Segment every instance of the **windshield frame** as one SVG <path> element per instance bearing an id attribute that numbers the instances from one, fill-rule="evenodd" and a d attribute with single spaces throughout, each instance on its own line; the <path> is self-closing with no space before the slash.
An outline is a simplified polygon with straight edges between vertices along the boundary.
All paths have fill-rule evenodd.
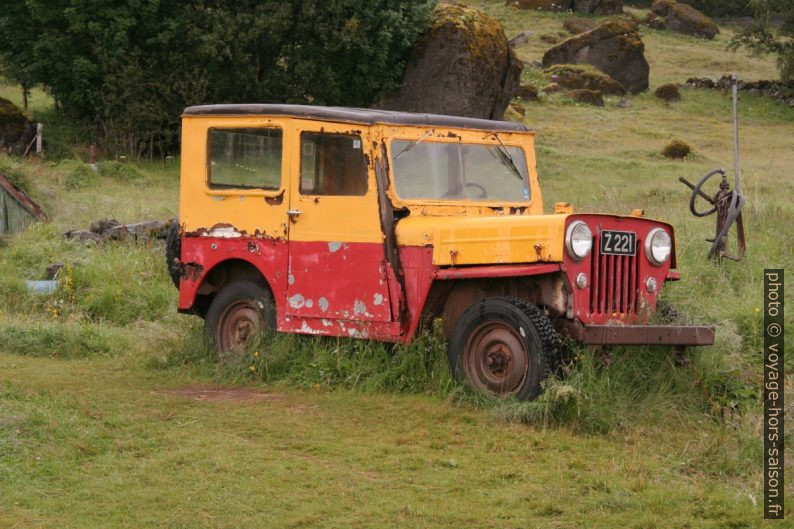
<path id="1" fill-rule="evenodd" d="M 501 134 L 497 132 L 478 133 L 476 139 L 456 134 L 440 134 L 441 130 L 437 129 L 431 137 L 425 132 L 419 131 L 416 135 L 398 134 L 387 138 L 386 142 L 389 165 L 390 192 L 393 202 L 400 205 L 409 206 L 425 206 L 429 205 L 473 207 L 508 207 L 525 208 L 532 205 L 536 196 L 536 187 L 533 181 L 535 175 L 531 163 L 534 159 L 528 142 L 517 139 L 511 138 L 512 134 Z M 528 193 L 528 198 L 517 201 L 499 200 L 404 198 L 398 194 L 394 163 L 394 143 L 400 141 L 406 142 L 437 143 L 448 143 L 462 145 L 480 145 L 500 150 L 504 148 L 516 148 L 522 151 L 525 165 L 522 179 L 525 189 Z M 521 164 L 513 160 L 517 168 L 521 173 Z"/>

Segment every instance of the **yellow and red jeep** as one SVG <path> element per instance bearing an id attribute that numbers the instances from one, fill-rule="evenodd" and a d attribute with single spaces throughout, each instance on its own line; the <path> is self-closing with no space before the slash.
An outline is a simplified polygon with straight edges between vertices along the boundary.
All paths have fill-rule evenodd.
<path id="1" fill-rule="evenodd" d="M 706 345 L 714 342 L 713 328 L 649 325 L 662 283 L 677 279 L 672 225 L 635 216 L 576 214 L 565 204 L 557 204 L 553 214 L 544 214 L 534 155 L 534 133 L 518 123 L 374 110 L 292 105 L 241 104 L 187 107 L 182 119 L 182 156 L 179 224 L 171 246 L 170 269 L 179 289 L 179 311 L 203 316 L 208 334 L 222 354 L 240 349 L 252 335 L 266 330 L 408 343 L 424 321 L 443 318 L 451 367 L 456 376 L 481 391 L 530 399 L 539 394 L 542 381 L 558 361 L 561 334 L 585 344 L 633 344 Z"/>

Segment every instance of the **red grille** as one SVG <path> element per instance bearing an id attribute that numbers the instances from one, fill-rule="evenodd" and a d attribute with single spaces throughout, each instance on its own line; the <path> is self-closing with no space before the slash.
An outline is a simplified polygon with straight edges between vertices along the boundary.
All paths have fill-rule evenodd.
<path id="1" fill-rule="evenodd" d="M 631 314 L 636 312 L 638 291 L 639 271 L 639 261 L 636 255 L 630 256 L 601 255 L 599 251 L 600 245 L 599 235 L 595 235 L 591 260 L 590 314 Z M 641 248 L 641 241 L 637 239 L 637 249 Z"/>

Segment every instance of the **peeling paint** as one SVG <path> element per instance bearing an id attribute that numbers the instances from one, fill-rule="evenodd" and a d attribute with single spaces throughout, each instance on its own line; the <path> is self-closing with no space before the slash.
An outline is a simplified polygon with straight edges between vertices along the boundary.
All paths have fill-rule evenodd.
<path id="1" fill-rule="evenodd" d="M 337 251 L 342 247 L 343 243 L 341 242 L 329 242 L 328 244 L 329 250 L 332 254 L 333 253 Z"/>
<path id="2" fill-rule="evenodd" d="M 300 332 L 310 334 L 321 334 L 321 331 L 316 330 L 312 328 L 304 321 L 300 329 Z"/>
<path id="3" fill-rule="evenodd" d="M 364 302 L 360 300 L 355 300 L 354 305 L 354 314 L 357 315 L 365 315 L 367 312 L 367 308 Z"/>
<path id="4" fill-rule="evenodd" d="M 319 309 L 320 307 L 321 311 L 325 312 L 327 311 L 329 307 L 329 303 L 327 299 L 325 297 L 321 297 L 318 301 Z"/>
<path id="5" fill-rule="evenodd" d="M 289 285 L 293 285 L 295 283 L 295 279 L 293 274 L 291 273 L 289 274 L 288 275 L 288 283 Z"/>
<path id="6" fill-rule="evenodd" d="M 328 327 L 332 326 L 333 322 L 330 320 L 326 319 L 322 319 L 322 322 L 323 326 Z"/>
<path id="7" fill-rule="evenodd" d="M 239 238 L 243 236 L 243 234 L 234 228 L 225 226 L 223 227 L 216 227 L 211 229 L 207 232 L 207 236 L 222 238 Z"/>
<path id="8" fill-rule="evenodd" d="M 373 301 L 374 305 L 378 306 L 382 304 L 384 299 L 383 295 L 379 293 L 375 293 Z"/>
<path id="9" fill-rule="evenodd" d="M 288 298 L 288 302 L 290 307 L 294 309 L 298 309 L 302 308 L 305 304 L 305 300 L 303 295 L 299 294 L 296 294 Z"/>
<path id="10" fill-rule="evenodd" d="M 312 299 L 307 299 L 305 302 L 305 306 L 308 308 L 312 308 L 314 303 Z"/>

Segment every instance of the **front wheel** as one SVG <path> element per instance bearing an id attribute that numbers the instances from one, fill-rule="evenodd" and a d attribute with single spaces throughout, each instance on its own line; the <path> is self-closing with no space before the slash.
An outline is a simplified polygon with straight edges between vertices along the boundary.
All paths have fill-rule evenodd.
<path id="1" fill-rule="evenodd" d="M 218 348 L 221 360 L 230 361 L 245 349 L 247 343 L 258 335 L 275 329 L 275 307 L 270 291 L 251 281 L 235 281 L 223 287 L 211 302 L 205 318 L 205 330 L 208 337 Z"/>
<path id="2" fill-rule="evenodd" d="M 459 380 L 479 391 L 501 397 L 514 396 L 520 400 L 534 400 L 542 391 L 541 383 L 548 375 L 559 352 L 560 340 L 549 319 L 540 309 L 521 300 L 501 297 L 484 299 L 464 312 L 454 329 L 448 345 L 448 356 L 453 373 Z"/>

